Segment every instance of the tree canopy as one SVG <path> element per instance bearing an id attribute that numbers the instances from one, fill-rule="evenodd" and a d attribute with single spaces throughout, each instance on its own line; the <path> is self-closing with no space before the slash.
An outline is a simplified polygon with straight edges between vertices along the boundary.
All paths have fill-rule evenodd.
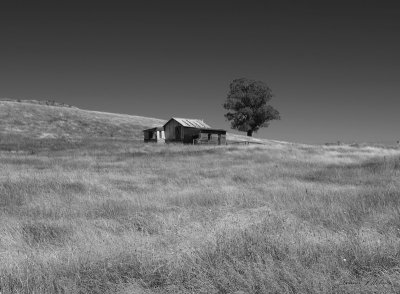
<path id="1" fill-rule="evenodd" d="M 268 127 L 271 120 L 280 120 L 280 112 L 267 103 L 273 98 L 271 90 L 264 82 L 242 78 L 233 80 L 230 84 L 230 89 L 226 100 L 223 106 L 228 112 L 224 115 L 231 123 L 231 128 L 246 132 L 248 136 L 252 136 L 253 132 L 257 132 L 262 127 Z"/>

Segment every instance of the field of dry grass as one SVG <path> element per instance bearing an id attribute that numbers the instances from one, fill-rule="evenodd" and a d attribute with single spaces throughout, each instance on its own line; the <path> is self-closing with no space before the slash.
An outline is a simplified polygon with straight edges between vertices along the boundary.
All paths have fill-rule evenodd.
<path id="1" fill-rule="evenodd" d="M 238 291 L 245 293 L 400 293 L 400 149 L 306 146 L 274 143 L 264 146 L 229 146 L 217 147 L 165 145 L 148 145 L 114 142 L 93 142 L 72 149 L 23 152 L 0 151 L 0 293 L 234 293 Z"/>

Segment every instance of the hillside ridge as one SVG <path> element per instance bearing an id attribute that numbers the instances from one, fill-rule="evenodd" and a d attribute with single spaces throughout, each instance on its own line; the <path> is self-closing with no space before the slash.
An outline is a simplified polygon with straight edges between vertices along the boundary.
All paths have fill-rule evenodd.
<path id="1" fill-rule="evenodd" d="M 23 99 L 5 98 L 0 98 L 0 102 L 3 101 L 7 102 L 24 103 L 36 104 L 43 105 L 53 106 L 60 107 L 77 108 L 77 107 L 65 103 L 50 99 L 39 100 L 35 99 Z"/>
<path id="2" fill-rule="evenodd" d="M 37 139 L 48 138 L 58 138 L 79 139 L 91 137 L 96 138 L 115 137 L 137 139 L 141 138 L 143 129 L 147 127 L 152 127 L 164 122 L 164 120 L 144 117 L 84 110 L 74 107 L 61 107 L 53 105 L 7 101 L 0 101 L 0 135 L 11 135 Z"/>
<path id="3" fill-rule="evenodd" d="M 92 138 L 104 139 L 105 138 L 117 138 L 137 140 L 142 140 L 143 136 L 142 131 L 147 128 L 163 125 L 167 120 L 160 119 L 135 115 L 104 112 L 81 109 L 64 103 L 56 102 L 52 100 L 21 100 L 4 98 L 0 100 L 0 141 L 6 137 L 15 137 L 38 140 L 45 139 L 61 139 L 71 141 Z M 234 142 L 248 141 L 261 144 L 272 143 L 272 141 L 263 139 L 253 138 L 236 134 L 228 133 L 227 139 Z"/>

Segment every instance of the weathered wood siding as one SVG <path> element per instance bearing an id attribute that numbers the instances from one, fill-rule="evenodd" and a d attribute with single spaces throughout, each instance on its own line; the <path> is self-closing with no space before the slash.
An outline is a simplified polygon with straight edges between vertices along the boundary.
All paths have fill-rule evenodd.
<path id="1" fill-rule="evenodd" d="M 212 134 L 202 133 L 199 139 L 199 143 L 202 144 L 213 144 L 218 145 L 218 134 Z"/>
<path id="2" fill-rule="evenodd" d="M 174 120 L 170 120 L 164 127 L 165 131 L 165 140 L 168 141 L 175 141 L 176 139 L 175 131 L 177 126 L 181 127 L 182 130 L 183 128 L 179 123 Z M 184 135 L 184 132 L 181 132 L 181 136 L 180 140 L 182 140 Z"/>
<path id="3" fill-rule="evenodd" d="M 146 130 L 142 133 L 144 133 L 144 142 L 149 142 L 164 143 L 165 141 L 165 132 L 162 130 L 156 129 L 156 128 L 154 129 Z"/>
<path id="4" fill-rule="evenodd" d="M 165 135 L 164 131 L 157 131 L 157 143 L 165 143 Z"/>
<path id="5" fill-rule="evenodd" d="M 221 135 L 221 140 L 220 144 L 222 145 L 226 145 L 227 141 L 226 140 L 226 135 L 224 134 Z"/>
<path id="6" fill-rule="evenodd" d="M 197 140 L 196 141 L 197 144 L 201 144 L 220 145 L 225 145 L 226 143 L 226 135 L 224 134 L 206 133 L 201 133 L 199 139 Z"/>

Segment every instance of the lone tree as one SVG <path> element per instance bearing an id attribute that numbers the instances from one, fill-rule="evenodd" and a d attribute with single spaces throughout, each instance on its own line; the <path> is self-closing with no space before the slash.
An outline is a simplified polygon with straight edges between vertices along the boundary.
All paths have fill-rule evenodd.
<path id="1" fill-rule="evenodd" d="M 231 128 L 241 131 L 247 132 L 247 136 L 252 136 L 253 132 L 257 132 L 262 127 L 268 127 L 271 120 L 280 120 L 280 113 L 268 103 L 273 97 L 271 90 L 264 82 L 243 78 L 232 80 L 230 86 L 230 90 L 223 106 L 229 111 L 224 115 L 231 123 Z"/>

